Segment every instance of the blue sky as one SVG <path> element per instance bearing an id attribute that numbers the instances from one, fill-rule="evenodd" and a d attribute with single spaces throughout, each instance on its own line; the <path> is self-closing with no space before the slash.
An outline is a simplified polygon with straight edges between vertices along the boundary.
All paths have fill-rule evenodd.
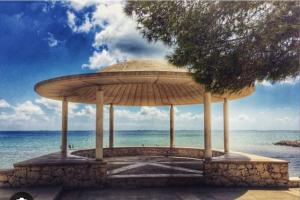
<path id="1" fill-rule="evenodd" d="M 148 43 L 135 28 L 136 24 L 134 20 L 125 16 L 122 10 L 123 3 L 104 4 L 97 1 L 82 1 L 67 2 L 0 2 L 0 130 L 59 130 L 61 126 L 60 113 L 60 102 L 52 101 L 38 96 L 33 89 L 35 83 L 39 81 L 57 76 L 80 73 L 87 73 L 94 72 L 106 66 L 125 59 L 138 58 L 162 58 L 172 50 L 160 43 Z M 250 129 L 254 130 L 287 129 L 299 130 L 300 83 L 299 78 L 295 80 L 290 79 L 273 85 L 268 82 L 257 84 L 256 93 L 246 98 L 230 102 L 230 129 Z M 116 107 L 116 129 L 122 130 L 135 129 L 168 129 L 168 107 Z M 176 106 L 175 129 L 203 129 L 203 106 L 198 104 L 193 106 Z M 94 113 L 96 109 L 91 105 L 71 104 L 69 129 L 77 130 L 94 129 L 95 125 Z M 213 129 L 221 130 L 223 126 L 222 117 L 222 104 L 214 104 L 213 108 Z M 105 128 L 107 128 L 107 107 L 105 113 Z"/>

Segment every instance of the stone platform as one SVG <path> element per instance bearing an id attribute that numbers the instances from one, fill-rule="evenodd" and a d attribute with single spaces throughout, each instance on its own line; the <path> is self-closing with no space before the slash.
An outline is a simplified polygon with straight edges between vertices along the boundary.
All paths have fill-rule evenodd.
<path id="1" fill-rule="evenodd" d="M 269 158 L 248 154 L 234 152 L 225 155 L 220 151 L 213 151 L 214 158 L 209 161 L 204 161 L 203 156 L 204 149 L 190 148 L 176 148 L 172 149 L 165 147 L 121 147 L 123 148 L 104 149 L 104 161 L 97 161 L 93 158 L 94 154 L 94 149 L 80 150 L 70 152 L 67 156 L 63 156 L 59 153 L 54 153 L 14 164 L 14 169 L 0 171 L 0 186 L 5 187 L 44 186 L 61 186 L 70 188 L 75 187 L 138 187 L 200 185 L 227 186 L 266 187 L 299 187 L 300 183 L 299 179 L 290 180 L 288 173 L 288 162 L 281 160 Z"/>

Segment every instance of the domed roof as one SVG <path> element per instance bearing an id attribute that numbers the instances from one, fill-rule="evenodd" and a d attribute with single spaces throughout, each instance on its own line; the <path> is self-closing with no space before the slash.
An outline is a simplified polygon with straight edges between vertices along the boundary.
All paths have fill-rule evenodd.
<path id="1" fill-rule="evenodd" d="M 167 61 L 166 60 L 152 59 L 142 59 L 138 60 L 131 60 L 124 62 L 119 63 L 106 67 L 99 71 L 100 72 L 116 72 L 141 71 L 149 72 L 158 71 L 178 72 L 190 72 L 185 68 L 180 68 L 175 66 L 171 64 Z"/>
<path id="2" fill-rule="evenodd" d="M 96 98 L 95 94 L 97 89 L 102 88 L 104 92 L 104 103 L 108 104 L 132 106 L 148 106 L 171 105 L 178 105 L 199 104 L 203 102 L 204 86 L 195 82 L 190 72 L 184 68 L 179 68 L 163 60 L 131 60 L 109 66 L 96 73 L 74 75 L 59 77 L 39 82 L 35 86 L 35 91 L 40 95 L 51 99 L 62 100 L 65 96 L 70 102 L 87 103 L 95 103 Z M 222 102 L 224 98 L 233 99 L 241 98 L 250 95 L 255 89 L 255 87 L 247 87 L 238 92 L 229 92 L 222 94 L 212 94 L 212 102 Z"/>

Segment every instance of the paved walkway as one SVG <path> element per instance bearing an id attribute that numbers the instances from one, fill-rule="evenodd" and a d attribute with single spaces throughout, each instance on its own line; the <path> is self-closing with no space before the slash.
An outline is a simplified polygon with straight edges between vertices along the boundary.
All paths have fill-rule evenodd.
<path id="1" fill-rule="evenodd" d="M 190 187 L 188 188 L 182 187 L 180 188 L 159 188 L 125 189 L 113 189 L 91 190 L 82 190 L 66 191 L 61 194 L 60 200 L 231 200 L 235 199 L 244 200 L 300 200 L 300 189 L 279 190 L 273 189 L 257 189 L 235 188 L 228 188 L 206 187 Z"/>
<path id="2" fill-rule="evenodd" d="M 117 188 L 106 189 L 66 190 L 61 193 L 57 199 L 57 197 L 61 190 L 61 188 L 57 187 L 52 188 L 46 187 L 38 187 L 40 188 L 6 189 L 0 189 L 0 200 L 9 200 L 11 196 L 17 192 L 22 191 L 28 192 L 33 196 L 35 200 L 231 200 L 235 199 L 244 200 L 300 200 L 300 189 L 284 189 L 280 190 L 276 189 L 258 189 L 236 188 L 201 187 L 188 187 L 152 188 L 126 189 L 115 189 Z"/>
<path id="3" fill-rule="evenodd" d="M 58 197 L 62 190 L 62 188 L 60 187 L 34 187 L 32 188 L 0 188 L 0 200 L 9 200 L 12 196 L 18 192 L 25 192 L 30 194 L 34 199 L 35 200 L 54 200 Z"/>

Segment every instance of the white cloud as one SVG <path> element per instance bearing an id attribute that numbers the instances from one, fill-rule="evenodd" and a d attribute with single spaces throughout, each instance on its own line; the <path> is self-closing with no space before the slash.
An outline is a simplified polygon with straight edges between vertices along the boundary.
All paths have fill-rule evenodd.
<path id="1" fill-rule="evenodd" d="M 250 117 L 248 115 L 244 114 L 239 114 L 241 115 L 238 115 L 237 119 L 240 121 L 250 121 Z"/>
<path id="2" fill-rule="evenodd" d="M 298 76 L 294 78 L 289 77 L 284 80 L 279 82 L 279 84 L 294 85 L 300 81 L 300 76 Z"/>
<path id="3" fill-rule="evenodd" d="M 70 118 L 82 116 L 91 117 L 91 115 L 95 114 L 95 110 L 93 106 L 89 105 L 84 105 L 80 107 L 78 103 L 70 103 L 72 102 L 68 103 L 68 114 Z M 42 97 L 43 98 L 36 99 L 35 102 L 40 105 L 48 109 L 48 110 L 53 111 L 53 114 L 58 115 L 60 116 L 61 114 L 62 107 L 62 103 L 61 101 L 53 100 Z"/>
<path id="4" fill-rule="evenodd" d="M 87 106 L 83 106 L 85 107 L 77 112 L 74 112 L 74 116 L 81 117 L 83 116 L 92 118 L 95 117 L 96 113 L 96 110 L 93 106 L 89 105 L 85 105 Z"/>
<path id="5" fill-rule="evenodd" d="M 168 116 L 167 112 L 165 112 L 155 107 L 153 107 L 143 106 L 139 112 L 140 115 L 145 116 L 152 118 L 163 119 L 167 119 L 168 117 Z"/>
<path id="6" fill-rule="evenodd" d="M 258 82 L 256 83 L 265 87 L 271 87 L 272 85 L 272 83 L 268 81 L 264 80 L 262 82 Z"/>
<path id="7" fill-rule="evenodd" d="M 71 0 L 70 2 L 72 7 L 76 10 L 78 11 L 84 8 L 97 4 L 101 2 L 106 2 L 102 0 Z"/>
<path id="8" fill-rule="evenodd" d="M 7 102 L 10 106 L 4 112 L 0 112 L 0 129 L 3 130 L 60 130 L 61 126 L 61 102 L 44 98 L 39 98 L 33 101 L 25 101 L 14 105 Z M 232 101 L 229 112 L 230 118 L 229 122 L 230 126 L 230 130 L 289 130 L 294 130 L 299 129 L 299 112 L 295 112 L 294 107 L 278 107 L 247 109 L 247 107 L 236 106 Z M 156 107 L 144 106 L 136 108 L 115 106 L 115 130 L 169 130 L 169 107 Z M 69 130 L 93 130 L 95 127 L 95 105 L 90 105 L 69 103 Z M 203 113 L 200 106 L 194 105 L 186 111 L 184 107 L 178 106 L 175 107 L 175 130 L 196 130 L 203 129 Z M 223 112 L 222 107 L 215 104 L 212 107 L 212 130 L 223 130 Z M 109 112 L 107 105 L 104 108 L 104 129 L 108 130 L 108 116 Z"/>
<path id="9" fill-rule="evenodd" d="M 293 120 L 289 117 L 285 116 L 282 117 L 279 117 L 275 118 L 276 121 L 282 123 L 288 122 Z"/>
<path id="10" fill-rule="evenodd" d="M 184 121 L 190 122 L 193 121 L 198 121 L 196 120 L 202 121 L 203 119 L 203 113 L 197 114 L 189 112 L 183 112 L 185 113 L 179 112 L 179 115 L 177 116 L 176 117 L 177 120 L 181 122 Z"/>
<path id="11" fill-rule="evenodd" d="M 83 67 L 93 69 L 100 69 L 105 66 L 133 58 L 145 58 L 149 57 L 162 58 L 166 55 L 169 49 L 160 42 L 154 43 L 149 43 L 143 38 L 141 34 L 136 28 L 137 25 L 135 20 L 126 15 L 123 10 L 124 2 L 114 2 L 104 3 L 100 1 L 94 4 L 90 2 L 89 3 L 83 2 L 79 3 L 76 1 L 71 3 L 71 6 L 78 11 L 85 7 L 93 5 L 95 6 L 95 11 L 91 13 L 92 18 L 89 18 L 87 14 L 82 23 L 80 25 L 76 24 L 76 14 L 71 11 L 67 12 L 69 25 L 74 32 L 88 32 L 93 27 L 98 27 L 99 31 L 95 33 L 95 39 L 93 44 L 94 52 L 90 57 L 88 63 L 82 65 Z M 107 47 L 104 51 L 103 46 Z"/>
<path id="12" fill-rule="evenodd" d="M 116 125 L 116 129 L 121 130 L 127 129 L 134 130 L 169 130 L 169 116 L 170 118 L 169 108 L 163 108 L 146 106 L 142 106 L 139 110 L 134 112 L 128 109 L 116 109 L 115 112 Z M 174 108 L 175 114 L 175 128 L 179 130 L 185 129 L 185 130 L 189 129 L 193 130 L 196 129 L 200 129 L 203 121 L 203 114 L 201 113 L 183 112 L 176 107 Z"/>
<path id="13" fill-rule="evenodd" d="M 102 50 L 104 51 L 98 52 L 95 51 L 91 57 L 89 59 L 89 64 L 83 64 L 82 67 L 85 68 L 95 69 L 96 70 L 103 67 L 111 65 L 115 63 L 116 63 L 116 58 L 117 58 L 121 57 L 119 52 L 117 51 L 111 52 L 111 53 L 106 50 Z"/>
<path id="14" fill-rule="evenodd" d="M 92 20 L 88 17 L 88 15 L 87 13 L 84 17 L 84 20 L 82 24 L 78 25 L 76 23 L 76 17 L 75 13 L 71 11 L 67 11 L 68 24 L 70 28 L 71 28 L 73 32 L 79 32 L 77 33 L 83 32 L 87 33 L 88 32 L 92 29 L 94 25 L 93 24 Z"/>
<path id="15" fill-rule="evenodd" d="M 85 19 L 83 24 L 80 25 L 80 27 L 78 27 L 78 32 L 89 32 L 93 26 L 93 24 L 91 20 L 89 19 L 88 15 L 85 15 Z"/>
<path id="16" fill-rule="evenodd" d="M 74 13 L 70 11 L 67 11 L 68 24 L 71 29 L 75 32 L 76 32 L 77 28 L 76 30 L 76 25 L 75 21 L 76 17 Z"/>
<path id="17" fill-rule="evenodd" d="M 0 108 L 6 108 L 10 107 L 10 105 L 6 100 L 2 99 L 0 99 Z"/>
<path id="18" fill-rule="evenodd" d="M 163 120 L 167 119 L 168 115 L 166 111 L 161 110 L 155 107 L 142 106 L 139 111 L 135 112 L 131 111 L 127 109 L 119 109 L 115 110 L 115 114 L 120 120 L 125 121 L 131 120 L 136 121 L 158 120 Z"/>
<path id="19" fill-rule="evenodd" d="M 0 112 L 0 130 L 14 130 L 18 129 L 25 130 L 59 130 L 61 125 L 61 102 L 44 98 L 39 98 L 33 101 L 27 101 L 20 103 L 16 105 L 12 105 L 4 112 Z M 90 105 L 84 105 L 69 103 L 69 118 L 71 127 L 75 127 L 81 130 L 90 130 L 92 127 L 89 125 L 96 123 L 91 119 L 95 118 L 95 110 L 94 106 Z M 105 108 L 105 112 L 107 113 L 107 109 Z"/>
<path id="20" fill-rule="evenodd" d="M 0 118 L 1 120 L 5 120 L 9 122 L 14 122 L 26 120 L 34 120 L 37 118 L 39 118 L 43 120 L 47 120 L 47 117 L 43 115 L 45 114 L 43 110 L 37 105 L 33 103 L 30 101 L 26 101 L 24 102 L 11 107 L 11 112 L 4 112 L 0 113 Z"/>
<path id="21" fill-rule="evenodd" d="M 36 103 L 41 105 L 45 107 L 50 110 L 53 110 L 57 112 L 61 112 L 61 108 L 62 104 L 61 106 L 62 103 L 59 101 L 48 99 L 43 97 L 35 100 Z"/>
<path id="22" fill-rule="evenodd" d="M 273 87 L 273 86 L 278 84 L 281 85 L 294 85 L 298 83 L 299 83 L 300 79 L 300 76 L 298 76 L 294 78 L 290 77 L 287 77 L 285 80 L 279 81 L 273 84 L 269 81 L 264 80 L 261 82 L 257 82 L 258 85 L 261 85 L 265 87 Z"/>
<path id="23" fill-rule="evenodd" d="M 48 33 L 48 39 L 47 37 L 49 47 L 54 47 L 58 45 L 59 41 L 55 39 L 52 33 Z"/>
<path id="24" fill-rule="evenodd" d="M 139 33 L 136 29 L 136 24 L 134 20 L 125 15 L 123 11 L 123 4 L 114 4 L 107 4 L 109 5 L 102 4 L 98 5 L 96 10 L 93 15 L 95 22 L 99 27 L 103 29 L 95 35 L 95 41 L 93 46 L 97 48 L 103 44 L 109 44 L 116 47 L 118 43 L 122 41 L 119 40 L 131 40 L 134 38 L 141 38 Z"/>
<path id="25" fill-rule="evenodd" d="M 37 105 L 32 103 L 31 101 L 25 101 L 24 103 L 20 104 L 18 104 L 15 108 L 14 106 L 14 111 L 15 109 L 16 113 L 20 113 L 24 114 L 29 115 L 33 114 L 40 115 L 44 114 L 43 110 Z"/>
<path id="26" fill-rule="evenodd" d="M 235 104 L 236 103 L 232 102 L 229 111 L 230 119 L 229 121 L 231 130 L 299 130 L 299 126 L 300 118 L 298 108 L 292 107 L 275 107 L 271 104 L 270 107 L 249 107 L 246 105 L 243 106 Z M 222 128 L 222 126 L 219 127 Z"/>

